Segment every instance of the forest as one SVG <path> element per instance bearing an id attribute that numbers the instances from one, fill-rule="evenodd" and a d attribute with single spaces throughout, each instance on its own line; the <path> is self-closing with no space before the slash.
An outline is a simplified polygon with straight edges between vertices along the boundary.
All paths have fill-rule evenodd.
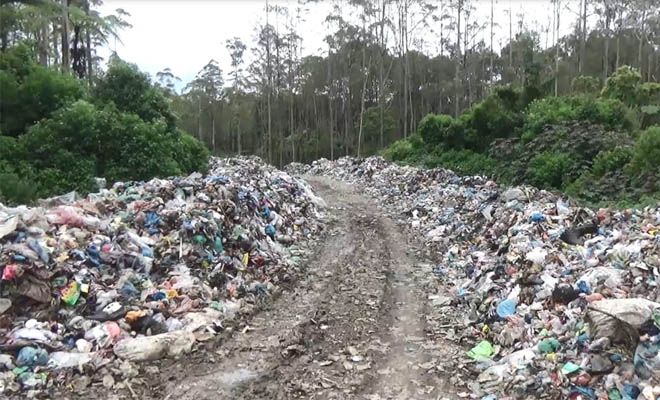
<path id="1" fill-rule="evenodd" d="M 657 172 L 659 141 L 657 127 L 660 103 L 660 8 L 659 0 L 552 0 L 542 15 L 528 13 L 503 0 L 372 0 L 265 2 L 252 37 L 235 37 L 222 44 L 232 63 L 227 71 L 211 58 L 192 81 L 182 84 L 168 67 L 151 77 L 115 56 L 103 61 L 98 50 L 130 26 L 130 16 L 124 9 L 105 16 L 98 14 L 99 0 L 2 0 L 1 60 L 0 170 L 12 192 L 22 177 L 38 182 L 4 198 L 28 198 L 74 189 L 91 190 L 93 176 L 117 179 L 140 179 L 199 169 L 207 151 L 216 155 L 257 155 L 276 165 L 349 155 L 360 157 L 382 153 L 394 160 L 433 167 L 446 166 L 464 173 L 484 173 L 508 182 L 522 181 L 549 188 L 566 190 L 587 200 L 616 199 L 634 187 L 633 201 L 657 192 L 656 186 L 638 183 Z M 319 54 L 306 54 L 303 23 L 320 3 L 331 4 L 324 19 L 325 47 Z M 589 183 L 624 172 L 627 177 L 607 193 L 584 188 Z M 135 166 L 121 165 L 126 156 L 136 151 L 150 163 L 135 161 Z M 124 148 L 132 134 L 144 141 L 134 149 Z M 64 135 L 81 148 L 58 148 Z M 494 18 L 503 10 L 508 18 Z"/>

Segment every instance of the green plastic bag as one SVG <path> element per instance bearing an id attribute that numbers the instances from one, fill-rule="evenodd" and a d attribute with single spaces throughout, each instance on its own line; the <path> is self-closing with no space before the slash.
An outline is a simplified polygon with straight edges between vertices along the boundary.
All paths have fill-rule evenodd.
<path id="1" fill-rule="evenodd" d="M 571 362 L 567 362 L 562 368 L 562 370 L 561 370 L 564 375 L 567 375 L 575 372 L 579 370 L 580 368 L 580 366 L 575 364 Z"/>
<path id="2" fill-rule="evenodd" d="M 481 341 L 478 345 L 472 348 L 467 354 L 470 357 L 476 360 L 480 360 L 490 358 L 494 353 L 494 349 L 491 343 L 487 341 Z"/>

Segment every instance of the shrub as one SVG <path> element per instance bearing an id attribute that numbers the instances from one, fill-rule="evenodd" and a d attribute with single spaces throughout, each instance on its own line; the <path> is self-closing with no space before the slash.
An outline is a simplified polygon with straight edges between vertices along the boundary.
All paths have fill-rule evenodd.
<path id="1" fill-rule="evenodd" d="M 638 105 L 638 95 L 637 90 L 638 86 L 641 81 L 641 76 L 639 72 L 628 66 L 622 66 L 613 74 L 607 79 L 606 84 L 602 91 L 602 96 L 617 99 L 629 106 L 633 106 Z"/>
<path id="2" fill-rule="evenodd" d="M 178 164 L 182 172 L 189 174 L 196 171 L 204 172 L 207 170 L 208 166 L 209 151 L 203 144 L 193 137 L 185 133 L 180 131 L 173 145 L 173 155 L 174 159 Z"/>
<path id="3" fill-rule="evenodd" d="M 3 135 L 16 136 L 25 132 L 29 126 L 44 118 L 49 116 L 55 111 L 83 97 L 85 93 L 84 87 L 76 78 L 61 73 L 54 69 L 37 65 L 28 60 L 29 68 L 19 69 L 12 66 L 12 62 L 0 62 L 0 93 L 2 93 L 2 100 L 0 104 L 0 130 Z"/>
<path id="4" fill-rule="evenodd" d="M 496 96 L 491 96 L 482 102 L 474 106 L 469 114 L 466 123 L 470 128 L 474 130 L 474 137 L 468 136 L 470 148 L 477 150 L 484 150 L 494 139 L 510 137 L 523 124 L 522 116 L 508 109 L 504 105 Z"/>
<path id="5" fill-rule="evenodd" d="M 23 204 L 28 203 L 37 196 L 37 186 L 32 182 L 20 177 L 14 173 L 4 173 L 0 172 L 0 203 L 17 204 Z"/>
<path id="6" fill-rule="evenodd" d="M 81 100 L 56 112 L 52 118 L 44 120 L 29 129 L 28 133 L 19 137 L 18 146 L 30 150 L 25 156 L 34 170 L 31 174 L 40 184 L 40 195 L 45 196 L 75 189 L 84 193 L 94 190 L 93 176 L 105 177 L 110 183 L 120 180 L 145 180 L 155 177 L 163 177 L 205 169 L 208 159 L 208 151 L 195 139 L 178 131 L 168 132 L 166 123 L 161 120 L 154 122 L 144 121 L 135 114 L 118 111 L 113 105 L 100 109 L 89 103 Z"/>
<path id="7" fill-rule="evenodd" d="M 110 62 L 107 72 L 99 79 L 93 93 L 95 103 L 100 104 L 113 103 L 119 111 L 135 113 L 145 121 L 154 122 L 162 119 L 166 124 L 168 132 L 173 132 L 175 128 L 175 116 L 169 109 L 167 101 L 160 90 L 152 86 L 147 75 L 139 70 L 136 65 L 127 63 L 113 56 Z"/>
<path id="8" fill-rule="evenodd" d="M 569 155 L 555 152 L 544 152 L 532 158 L 529 163 L 527 172 L 530 182 L 535 185 L 542 188 L 562 188 L 564 181 L 564 176 L 570 171 L 573 166 L 573 162 Z"/>
<path id="9" fill-rule="evenodd" d="M 584 94 L 595 95 L 600 91 L 601 87 L 601 83 L 599 79 L 595 77 L 591 76 L 579 76 L 573 79 L 572 84 L 573 91 L 577 93 Z"/>
<path id="10" fill-rule="evenodd" d="M 421 121 L 419 125 L 419 133 L 424 142 L 431 147 L 434 147 L 441 144 L 449 144 L 452 140 L 451 136 L 453 136 L 453 127 L 455 124 L 454 120 L 451 116 L 445 115 L 428 114 Z"/>
<path id="11" fill-rule="evenodd" d="M 633 154 L 633 149 L 630 147 L 618 146 L 613 149 L 606 151 L 602 151 L 595 157 L 592 169 L 592 173 L 597 177 L 601 177 L 608 173 L 621 170 L 631 161 Z"/>
<path id="12" fill-rule="evenodd" d="M 398 140 L 391 145 L 386 149 L 384 153 L 384 157 L 392 161 L 402 161 L 409 160 L 415 153 L 411 142 L 407 140 Z"/>
<path id="13" fill-rule="evenodd" d="M 524 127 L 524 131 L 534 135 L 540 132 L 546 124 L 564 121 L 574 120 L 577 116 L 576 109 L 564 98 L 552 97 L 535 101 L 530 105 L 526 121 Z"/>
<path id="14" fill-rule="evenodd" d="M 443 151 L 441 148 L 437 148 L 425 161 L 425 167 L 432 168 L 440 167 L 450 169 L 462 175 L 481 175 L 496 176 L 498 169 L 498 165 L 496 161 L 484 154 L 478 153 L 468 149 L 456 150 L 451 149 Z"/>
<path id="15" fill-rule="evenodd" d="M 638 91 L 638 101 L 639 101 L 642 120 L 640 125 L 644 128 L 654 125 L 660 125 L 660 83 L 647 82 L 640 85 Z"/>
<path id="16" fill-rule="evenodd" d="M 528 142 L 541 132 L 544 126 L 563 122 L 583 120 L 600 124 L 612 129 L 619 128 L 630 129 L 634 127 L 635 123 L 631 118 L 630 110 L 620 101 L 616 99 L 596 99 L 583 96 L 547 98 L 533 102 L 530 106 L 526 121 L 524 125 L 522 138 L 524 142 Z"/>
<path id="17" fill-rule="evenodd" d="M 650 127 L 641 133 L 640 137 L 636 144 L 629 171 L 636 174 L 641 173 L 653 173 L 660 170 L 660 127 Z"/>

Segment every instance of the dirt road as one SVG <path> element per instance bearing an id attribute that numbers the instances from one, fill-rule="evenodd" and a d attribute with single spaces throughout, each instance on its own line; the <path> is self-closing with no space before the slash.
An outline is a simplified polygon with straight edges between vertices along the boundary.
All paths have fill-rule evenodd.
<path id="1" fill-rule="evenodd" d="M 329 230 L 326 238 L 308 264 L 306 273 L 293 290 L 287 292 L 249 322 L 249 329 L 239 332 L 215 351 L 214 359 L 197 366 L 190 365 L 188 373 L 173 376 L 154 393 L 158 397 L 177 400 L 228 399 L 455 399 L 454 391 L 449 384 L 449 374 L 438 368 L 453 350 L 452 345 L 437 338 L 429 339 L 426 316 L 429 307 L 424 283 L 431 275 L 430 268 L 414 258 L 414 242 L 369 198 L 359 193 L 359 188 L 321 177 L 308 177 L 317 194 L 328 202 Z"/>

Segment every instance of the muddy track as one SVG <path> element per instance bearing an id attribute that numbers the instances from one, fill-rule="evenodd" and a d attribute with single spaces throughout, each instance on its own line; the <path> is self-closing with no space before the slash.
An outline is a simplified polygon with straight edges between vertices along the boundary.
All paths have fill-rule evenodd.
<path id="1" fill-rule="evenodd" d="M 309 261 L 306 272 L 294 289 L 283 294 L 271 306 L 254 316 L 248 323 L 249 328 L 234 334 L 232 338 L 216 349 L 214 359 L 197 366 L 188 362 L 186 372 L 170 375 L 168 380 L 157 385 L 154 397 L 179 400 L 226 399 L 429 399 L 456 398 L 446 375 L 437 368 L 447 358 L 450 345 L 427 335 L 426 317 L 428 309 L 424 282 L 432 274 L 409 251 L 415 244 L 377 206 L 373 200 L 359 193 L 359 188 L 321 177 L 307 177 L 316 192 L 326 200 L 329 207 L 329 233 Z"/>

